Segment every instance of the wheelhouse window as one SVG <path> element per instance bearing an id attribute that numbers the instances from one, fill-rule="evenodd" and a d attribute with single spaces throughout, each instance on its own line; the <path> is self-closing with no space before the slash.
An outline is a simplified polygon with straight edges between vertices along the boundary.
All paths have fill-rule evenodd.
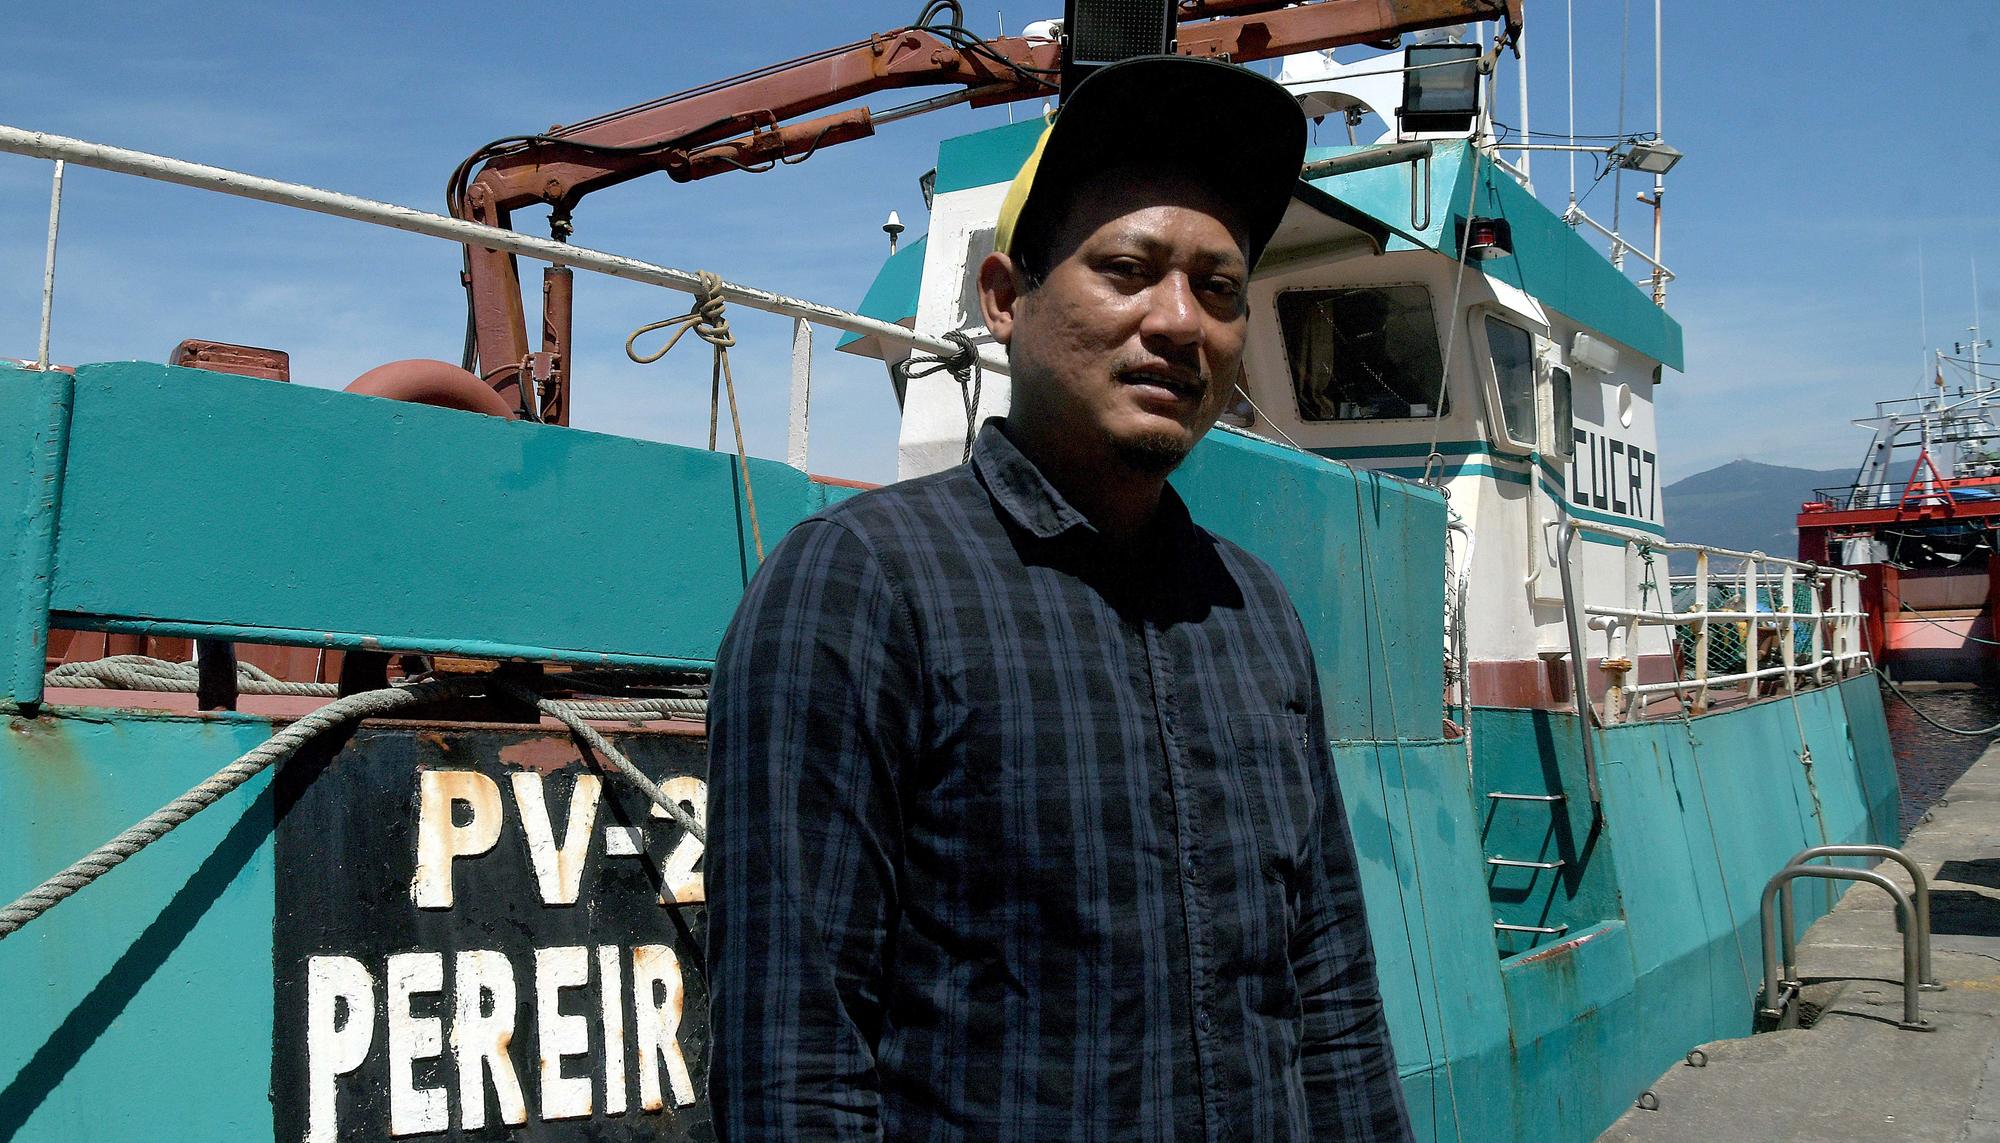
<path id="1" fill-rule="evenodd" d="M 1550 370 L 1550 385 L 1552 409 L 1550 429 L 1547 450 L 1564 460 L 1574 456 L 1572 379 L 1568 369 L 1557 367 Z"/>
<path id="2" fill-rule="evenodd" d="M 1279 294 L 1277 311 L 1287 351 L 1298 411 L 1303 420 L 1321 422 L 1429 417 L 1450 410 L 1442 382 L 1442 357 L 1429 292 L 1420 285 L 1294 291 Z"/>
<path id="3" fill-rule="evenodd" d="M 1536 444 L 1536 414 L 1533 339 L 1531 333 L 1488 315 L 1485 321 L 1487 340 L 1496 379 L 1504 431 L 1510 440 L 1524 447 L 1533 448 Z"/>

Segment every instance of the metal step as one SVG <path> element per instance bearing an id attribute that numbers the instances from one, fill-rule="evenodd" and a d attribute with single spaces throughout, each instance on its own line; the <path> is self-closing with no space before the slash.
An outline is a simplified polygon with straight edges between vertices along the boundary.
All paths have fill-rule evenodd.
<path id="1" fill-rule="evenodd" d="M 1561 859 L 1550 861 L 1531 861 L 1512 859 L 1501 857 L 1490 857 L 1485 860 L 1488 865 L 1513 868 L 1528 868 L 1549 870 L 1561 868 L 1565 865 L 1565 861 Z"/>
<path id="2" fill-rule="evenodd" d="M 1496 921 L 1493 928 L 1497 931 L 1532 933 L 1544 935 L 1559 935 L 1567 932 L 1568 925 L 1546 926 L 1534 926 L 1510 924 Z"/>
<path id="3" fill-rule="evenodd" d="M 1486 797 L 1495 800 L 1535 802 L 1548 803 L 1560 803 L 1566 801 L 1566 794 L 1530 794 L 1506 792 L 1489 792 Z"/>

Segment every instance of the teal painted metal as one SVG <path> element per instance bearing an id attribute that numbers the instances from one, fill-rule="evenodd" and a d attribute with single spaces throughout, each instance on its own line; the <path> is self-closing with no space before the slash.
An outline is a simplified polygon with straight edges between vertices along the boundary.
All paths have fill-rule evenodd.
<path id="1" fill-rule="evenodd" d="M 73 385 L 69 373 L 0 367 L 0 474 L 0 520 L 6 523 L 5 535 L 0 537 L 0 580 L 15 596 L 7 640 L 0 647 L 0 676 L 13 702 L 27 706 L 41 701 L 50 596 Z"/>
<path id="2" fill-rule="evenodd" d="M 1411 164 L 1382 167 L 1315 180 L 1313 184 L 1412 237 L 1393 240 L 1389 249 L 1423 247 L 1456 256 L 1458 223 L 1469 214 L 1507 219 L 1512 230 L 1513 255 L 1480 263 L 1481 271 L 1531 294 L 1537 301 L 1678 371 L 1684 367 L 1681 326 L 1554 212 L 1465 143 L 1437 144 L 1433 156 L 1428 229 L 1410 230 Z M 1310 148 L 1308 162 L 1351 152 L 1357 147 Z"/>
<path id="3" fill-rule="evenodd" d="M 78 615 L 191 627 L 256 628 L 279 640 L 288 632 L 332 632 L 397 639 L 406 649 L 530 648 L 560 659 L 709 660 L 756 561 L 733 456 L 272 382 L 136 363 L 85 366 L 77 372 L 51 608 Z M 761 526 L 769 542 L 840 493 L 780 463 L 749 461 Z M 326 575 L 330 560 L 350 573 Z"/>
<path id="4" fill-rule="evenodd" d="M 913 323 L 916 315 L 928 236 L 922 236 L 905 245 L 887 258 L 866 292 L 857 311 L 861 315 L 892 323 Z M 875 339 L 858 333 L 848 332 L 838 341 L 836 348 L 845 349 L 854 344 Z"/>
<path id="5" fill-rule="evenodd" d="M 945 140 L 940 144 L 934 191 L 941 194 L 1011 181 L 1026 162 L 1045 126 L 1038 116 L 1008 125 Z"/>
<path id="6" fill-rule="evenodd" d="M 465 639 L 444 639 L 215 624 L 105 618 L 71 613 L 55 613 L 54 621 L 63 628 L 120 634 L 201 639 L 350 650 L 444 654 L 490 660 L 544 661 L 588 665 L 647 667 L 674 670 L 706 670 L 713 666 L 713 658 L 692 659 L 620 654 Z"/>
<path id="7" fill-rule="evenodd" d="M 1331 462 L 1244 435 L 1219 431 L 1210 435 L 1172 479 L 1197 519 L 1217 525 L 1219 531 L 1256 552 L 1286 580 L 1321 661 L 1322 674 L 1337 684 L 1326 687 L 1330 732 L 1335 739 L 1432 741 L 1439 733 L 1436 697 L 1443 690 L 1439 652 L 1444 639 L 1441 594 L 1444 574 L 1445 503 L 1437 492 Z"/>
<path id="8" fill-rule="evenodd" d="M 1896 793 L 1879 696 L 1867 676 L 1812 692 L 1679 722 L 1602 729 L 1603 817 L 1590 811 L 1573 713 L 1476 710 L 1470 768 L 1464 743 L 1440 740 L 1444 504 L 1433 492 L 1234 435 L 1214 435 L 1174 478 L 1198 518 L 1265 558 L 1288 582 L 1319 655 L 1335 761 L 1363 876 L 1383 993 L 1420 1138 L 1589 1140 L 1688 1046 L 1750 1031 L 1755 988 L 1756 903 L 1765 879 L 1799 848 L 1827 840 L 1893 841 Z M 1537 944 L 1495 934 L 1493 921 L 1569 927 Z M 1487 856 L 1566 861 L 1561 871 L 1525 871 L 1487 866 Z M 1490 791 L 1567 793 L 1561 805 L 1492 802 Z M 1801 915 L 1802 926 L 1832 904 L 1825 891 Z M 1798 763 L 1801 724 L 1815 764 Z"/>
<path id="9" fill-rule="evenodd" d="M 1539 302 L 1676 370 L 1684 369 L 1682 327 L 1573 229 L 1467 143 L 1439 143 L 1433 155 L 1428 229 L 1414 230 L 1410 213 L 1412 165 L 1406 163 L 1317 179 L 1311 184 L 1396 230 L 1388 249 L 1426 248 L 1456 257 L 1458 222 L 1470 214 L 1507 219 L 1511 227 L 1514 255 L 1481 263 L 1480 270 L 1534 296 Z M 936 188 L 941 193 L 1011 180 L 1031 152 L 1041 128 L 1037 120 L 948 139 L 940 148 Z M 1308 162 L 1358 150 L 1352 147 L 1327 147 L 1308 149 Z"/>
<path id="10" fill-rule="evenodd" d="M 270 837 L 275 814 L 267 773 L 0 944 L 0 972 L 9 1012 L 0 1026 L 0 1138 L 29 1142 L 98 1139 L 270 1139 L 272 1128 L 268 1094 L 272 1023 L 272 879 Z M 0 734 L 0 806 L 6 806 L 5 842 L 0 842 L 0 896 L 11 899 L 269 736 L 269 723 L 248 718 L 158 718 L 125 713 L 12 719 Z"/>
<path id="11" fill-rule="evenodd" d="M 1588 810 L 1573 714 L 1476 710 L 1471 742 L 1441 737 L 1445 502 L 1433 491 L 1232 433 L 1213 434 L 1173 479 L 1197 516 L 1267 560 L 1287 582 L 1318 652 L 1334 758 L 1355 843 L 1390 1024 L 1421 1139 L 1587 1140 L 1687 1046 L 1750 1027 L 1757 897 L 1766 876 L 1807 843 L 1894 840 L 1895 788 L 1879 697 L 1869 678 L 1693 719 L 1599 730 L 1603 819 Z M 544 649 L 706 661 L 749 563 L 729 457 L 189 371 L 119 364 L 79 373 L 63 505 L 15 498 L 3 507 L 60 515 L 55 604 L 105 625 L 157 622 L 237 637 L 375 631 L 386 645 Z M 271 872 L 268 838 L 274 807 L 261 780 L 0 945 L 0 976 L 20 1015 L 0 1027 L 0 1137 L 269 1137 Z M 264 721 L 46 708 L 0 734 L 0 894 L 13 896 L 266 736 Z M 760 461 L 753 470 L 768 543 L 817 504 L 849 494 Z M 589 512 L 645 494 L 696 519 L 686 530 L 609 543 Z M 509 573 L 541 586 L 560 564 L 571 603 L 532 610 L 508 588 Z M 1489 856 L 1563 857 L 1566 866 L 1515 883 L 1484 863 Z M 1502 943 L 1494 919 L 1570 926 L 1558 941 Z M 1484 794 L 1499 787 L 1570 794 L 1563 807 L 1495 806 Z M 1825 889 L 1800 891 L 1801 925 L 1831 904 Z M 361 509 L 394 501 L 405 521 Z M 1801 726 L 1814 764 L 1799 762 Z"/>

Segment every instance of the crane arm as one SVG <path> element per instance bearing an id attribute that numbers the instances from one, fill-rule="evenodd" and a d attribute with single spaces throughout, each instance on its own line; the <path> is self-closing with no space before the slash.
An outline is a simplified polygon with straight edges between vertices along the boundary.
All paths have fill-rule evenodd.
<path id="1" fill-rule="evenodd" d="M 539 134 L 496 141 L 460 163 L 447 190 L 451 211 L 458 217 L 506 228 L 515 209 L 546 203 L 557 238 L 568 236 L 570 211 L 585 194 L 658 171 L 684 182 L 731 170 L 761 170 L 779 162 L 797 162 L 822 148 L 870 136 L 877 125 L 955 103 L 983 106 L 1056 94 L 1060 45 L 1017 37 L 980 39 L 953 23 L 907 27 Z M 1186 55 L 1245 62 L 1369 41 L 1425 28 L 1491 18 L 1503 21 L 1510 33 L 1519 26 L 1522 0 L 1309 0 L 1289 6 L 1282 0 L 1180 0 L 1178 50 Z M 506 400 L 539 419 L 566 424 L 570 289 L 566 269 L 556 268 L 545 280 L 543 349 L 530 354 L 516 262 L 505 252 L 469 246 L 466 271 L 473 339 L 482 377 Z M 805 118 L 882 92 L 949 85 L 957 91 L 880 112 L 855 106 Z"/>

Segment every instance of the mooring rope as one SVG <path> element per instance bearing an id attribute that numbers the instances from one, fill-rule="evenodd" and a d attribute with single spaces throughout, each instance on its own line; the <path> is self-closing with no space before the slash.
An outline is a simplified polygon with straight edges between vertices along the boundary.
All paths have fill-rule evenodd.
<path id="1" fill-rule="evenodd" d="M 191 662 L 173 662 L 142 655 L 131 654 L 113 656 L 93 661 L 61 664 L 44 674 L 45 687 L 142 690 L 173 693 L 198 693 L 198 666 Z M 238 693 L 332 698 L 339 696 L 336 683 L 282 681 L 248 662 L 236 663 Z"/>
<path id="2" fill-rule="evenodd" d="M 7 937 L 236 789 L 323 732 L 351 722 L 441 698 L 457 696 L 487 684 L 486 676 L 468 676 L 363 692 L 335 700 L 286 727 L 221 770 L 29 891 L 0 911 L 0 940 Z"/>
<path id="3" fill-rule="evenodd" d="M 599 732 L 585 722 L 564 703 L 548 699 L 527 686 L 508 680 L 495 679 L 498 687 L 563 723 L 575 736 L 609 762 L 617 772 L 655 804 L 667 812 L 671 818 L 699 842 L 706 843 L 706 834 L 704 825 L 677 801 L 669 796 Z"/>
<path id="4" fill-rule="evenodd" d="M 966 429 L 961 462 L 969 461 L 978 426 L 976 419 L 983 388 L 983 373 L 976 348 L 970 338 L 961 331 L 949 331 L 940 336 L 958 346 L 958 350 L 949 356 L 915 354 L 892 366 L 892 372 L 902 383 L 906 392 L 909 380 L 948 371 L 958 385 L 966 418 Z"/>
<path id="5" fill-rule="evenodd" d="M 683 805 L 669 796 L 599 732 L 582 720 L 594 711 L 618 711 L 659 708 L 687 712 L 707 706 L 704 700 L 661 698 L 610 704 L 553 700 L 520 683 L 488 674 L 426 680 L 342 697 L 292 723 L 221 770 L 35 887 L 0 911 L 0 941 L 6 938 L 276 763 L 289 757 L 308 741 L 333 728 L 430 701 L 491 690 L 503 691 L 555 718 L 699 842 L 706 842 L 705 826 Z M 121 663 L 111 672 L 149 680 L 161 677 L 148 667 Z M 148 681 L 144 689 L 163 689 Z"/>
<path id="6" fill-rule="evenodd" d="M 1972 730 L 1950 727 L 1938 721 L 1920 708 L 1904 690 L 1879 667 L 1875 667 L 1874 671 L 1885 685 L 1917 715 L 1936 729 L 1955 735 L 1966 737 L 1986 737 L 2000 734 L 2000 722 L 1988 727 Z"/>
<path id="7" fill-rule="evenodd" d="M 715 451 L 722 394 L 726 391 L 735 439 L 737 457 L 758 564 L 764 560 L 764 551 L 751 482 L 728 350 L 736 344 L 725 313 L 721 279 L 710 271 L 698 271 L 699 282 L 689 312 L 642 326 L 629 336 L 624 348 L 629 359 L 638 364 L 650 364 L 661 360 L 690 329 L 714 348 L 711 378 L 711 412 L 707 449 Z M 636 352 L 635 343 L 644 334 L 674 327 L 674 332 L 661 349 L 647 356 Z"/>
<path id="8" fill-rule="evenodd" d="M 43 678 L 46 687 L 132 690 L 171 693 L 198 693 L 199 673 L 196 663 L 171 661 L 130 653 L 93 661 L 62 664 L 48 671 Z M 673 718 L 698 719 L 706 717 L 707 699 L 684 695 L 643 695 L 626 698 L 548 699 L 554 708 L 580 718 L 614 721 L 654 721 Z M 237 663 L 237 689 L 241 694 L 332 698 L 339 697 L 337 683 L 283 681 L 248 662 Z M 645 685 L 643 673 L 622 679 L 599 670 L 574 682 L 595 681 L 621 687 Z M 566 683 L 573 681 L 557 675 L 551 682 Z"/>

